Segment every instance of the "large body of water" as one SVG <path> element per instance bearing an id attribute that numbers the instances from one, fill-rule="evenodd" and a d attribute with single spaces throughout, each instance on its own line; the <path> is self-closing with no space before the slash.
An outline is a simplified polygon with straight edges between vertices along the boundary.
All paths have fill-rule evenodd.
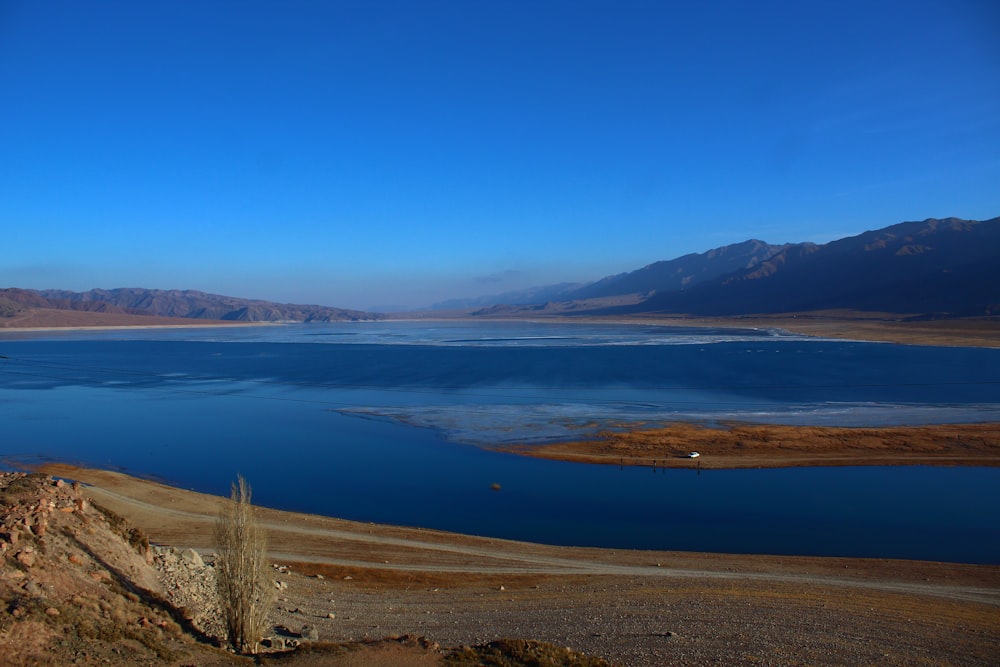
<path id="1" fill-rule="evenodd" d="M 632 325 L 390 322 L 213 329 L 83 332 L 37 335 L 0 334 L 0 454 L 8 461 L 63 460 L 119 469 L 201 491 L 224 494 L 238 472 L 248 477 L 260 504 L 348 518 L 558 544 L 753 553 L 862 556 L 1000 563 L 1000 469 L 956 467 L 837 468 L 719 471 L 627 469 L 541 461 L 488 451 L 480 445 L 541 442 L 570 437 L 623 421 L 724 420 L 829 425 L 865 425 L 1000 421 L 1000 350 L 908 346 L 809 339 L 767 331 L 690 329 Z"/>

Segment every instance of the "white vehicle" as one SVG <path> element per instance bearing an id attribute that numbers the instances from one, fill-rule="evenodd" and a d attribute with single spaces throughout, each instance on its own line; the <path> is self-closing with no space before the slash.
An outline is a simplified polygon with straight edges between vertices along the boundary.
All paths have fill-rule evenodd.
<path id="1" fill-rule="evenodd" d="M 687 456 L 689 458 L 696 458 L 700 457 L 700 453 L 696 451 L 692 451 L 694 452 L 690 452 Z"/>

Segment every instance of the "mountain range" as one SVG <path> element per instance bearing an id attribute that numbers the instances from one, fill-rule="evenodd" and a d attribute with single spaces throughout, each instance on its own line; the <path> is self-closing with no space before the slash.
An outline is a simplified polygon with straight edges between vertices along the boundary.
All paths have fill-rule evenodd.
<path id="1" fill-rule="evenodd" d="M 890 313 L 910 318 L 938 318 L 1000 315 L 1000 217 L 982 221 L 947 218 L 902 223 L 823 244 L 803 243 L 772 245 L 756 239 L 651 264 L 635 271 L 609 276 L 586 285 L 563 283 L 514 292 L 439 303 L 434 308 L 472 316 L 584 315 L 591 316 L 671 315 L 728 316 L 844 310 Z M 0 317 L 9 320 L 30 310 L 171 318 L 249 322 L 272 321 L 323 322 L 383 319 L 381 314 L 314 305 L 287 304 L 209 294 L 197 291 L 130 288 L 84 291 L 0 289 Z"/>
<path id="2" fill-rule="evenodd" d="M 850 310 L 892 313 L 915 317 L 956 317 L 1000 314 L 1000 217 L 982 221 L 934 218 L 916 222 L 905 222 L 823 244 L 805 243 L 771 245 L 755 239 L 652 264 L 638 270 L 612 276 L 564 293 L 557 302 L 504 308 L 499 301 L 476 312 L 480 315 L 513 315 L 530 311 L 583 315 L 682 314 L 704 316 L 727 316 L 835 310 Z M 622 305 L 607 305 L 613 297 Z"/>
<path id="3" fill-rule="evenodd" d="M 259 322 L 268 321 L 324 322 L 337 321 L 353 321 L 379 319 L 379 314 L 314 305 L 284 304 L 261 300 L 247 299 L 212 294 L 191 290 L 166 290 L 135 288 L 95 289 L 84 292 L 75 292 L 63 290 L 32 290 L 12 288 L 0 290 L 0 316 L 11 317 L 27 309 L 47 309 L 202 320 Z"/>

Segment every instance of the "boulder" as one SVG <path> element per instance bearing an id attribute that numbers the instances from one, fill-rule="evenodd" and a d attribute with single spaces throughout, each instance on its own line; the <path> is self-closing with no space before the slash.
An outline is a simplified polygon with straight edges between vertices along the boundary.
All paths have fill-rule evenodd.
<path id="1" fill-rule="evenodd" d="M 200 554 L 193 549 L 188 548 L 180 552 L 179 556 L 181 560 L 189 566 L 199 568 L 204 567 L 204 562 Z"/>

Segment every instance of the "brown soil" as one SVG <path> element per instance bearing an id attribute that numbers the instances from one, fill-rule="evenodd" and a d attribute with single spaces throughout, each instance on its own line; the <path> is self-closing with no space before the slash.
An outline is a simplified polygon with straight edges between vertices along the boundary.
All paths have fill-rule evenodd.
<path id="1" fill-rule="evenodd" d="M 992 665 L 1000 651 L 1000 567 L 889 560 L 757 556 L 564 548 L 354 522 L 264 509 L 259 514 L 269 530 L 272 559 L 291 568 L 273 621 L 292 629 L 311 623 L 325 641 L 370 640 L 410 633 L 450 646 L 483 644 L 504 637 L 532 638 L 563 646 L 622 665 L 772 664 Z M 85 482 L 84 494 L 138 525 L 154 542 L 212 550 L 211 532 L 220 499 L 132 478 L 118 473 L 50 465 L 48 472 Z M 386 651 L 415 649 L 381 644 Z M 339 664 L 393 664 L 389 662 L 356 662 Z"/>
<path id="2" fill-rule="evenodd" d="M 658 324 L 667 326 L 778 329 L 813 337 L 888 342 L 917 345 L 978 347 L 1000 347 L 1000 317 L 992 316 L 930 320 L 912 318 L 901 314 L 853 311 L 814 311 L 797 313 L 759 314 L 719 317 L 655 314 L 638 314 L 627 316 L 591 316 L 561 309 L 559 304 L 541 311 L 532 310 L 526 319 L 560 323 L 596 322 Z M 496 316 L 478 316 L 472 319 L 521 319 L 516 314 L 502 313 Z M 440 319 L 440 313 L 431 313 L 415 319 Z M 464 319 L 469 316 L 455 313 L 453 319 Z"/>
<path id="3" fill-rule="evenodd" d="M 237 664 L 235 657 L 197 640 L 182 612 L 165 604 L 155 573 L 148 565 L 149 544 L 120 518 L 89 503 L 79 490 L 41 475 L 1 474 L 0 482 L 0 665 L 136 664 L 191 664 L 193 656 L 198 664 L 219 666 Z"/>
<path id="4" fill-rule="evenodd" d="M 990 317 L 931 320 L 910 320 L 900 315 L 884 313 L 867 313 L 852 311 L 815 311 L 813 312 L 739 316 L 715 318 L 701 317 L 657 317 L 639 318 L 634 321 L 691 326 L 749 327 L 767 329 L 781 329 L 791 332 L 814 337 L 887 342 L 917 345 L 979 347 L 1000 347 L 1000 317 Z"/>
<path id="5" fill-rule="evenodd" d="M 1000 466 L 1000 424 L 966 424 L 907 427 L 862 428 L 729 424 L 713 427 L 688 423 L 676 423 L 661 427 L 604 431 L 594 440 L 539 445 L 507 446 L 502 450 L 533 457 L 599 464 L 676 468 L 680 467 L 713 469 L 812 466 L 902 465 L 943 465 Z M 701 456 L 690 458 L 691 452 L 698 452 Z"/>

